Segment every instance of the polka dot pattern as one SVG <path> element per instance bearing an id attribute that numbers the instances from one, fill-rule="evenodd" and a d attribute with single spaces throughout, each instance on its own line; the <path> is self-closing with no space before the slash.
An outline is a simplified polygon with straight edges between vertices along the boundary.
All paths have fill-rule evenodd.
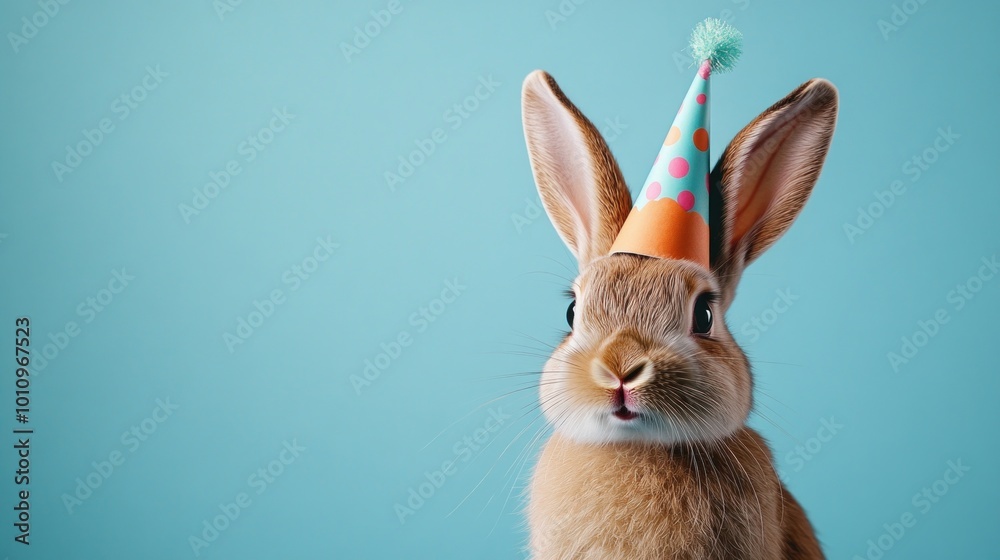
<path id="1" fill-rule="evenodd" d="M 693 133 L 692 139 L 694 144 L 697 149 L 703 152 L 708 150 L 709 146 L 708 131 L 704 128 L 699 128 Z"/>
<path id="2" fill-rule="evenodd" d="M 683 157 L 675 157 L 670 162 L 668 168 L 670 175 L 676 178 L 682 178 L 687 175 L 690 168 L 688 161 Z"/>
<path id="3" fill-rule="evenodd" d="M 709 266 L 711 180 L 709 154 L 710 135 L 709 120 L 709 105 L 711 64 L 706 60 L 700 65 L 661 145 L 634 208 L 618 233 L 611 251 L 640 254 L 654 257 L 686 259 Z"/>
<path id="4" fill-rule="evenodd" d="M 653 163 L 651 171 L 644 184 L 644 188 L 636 203 L 636 209 L 641 210 L 651 203 L 666 199 L 677 203 L 673 206 L 680 215 L 691 215 L 690 220 L 700 217 L 700 221 L 707 224 L 709 219 L 710 165 L 708 158 L 710 140 L 708 114 L 709 78 L 711 71 L 711 64 L 706 62 L 698 67 L 698 74 L 693 81 Z"/>
<path id="5" fill-rule="evenodd" d="M 674 144 L 680 139 L 681 135 L 680 129 L 676 126 L 672 126 L 668 133 L 664 143 L 665 146 L 669 146 Z"/>
<path id="6" fill-rule="evenodd" d="M 686 211 L 690 211 L 694 207 L 695 201 L 694 195 L 691 191 L 687 190 L 683 190 L 678 194 L 677 199 L 678 204 Z"/>

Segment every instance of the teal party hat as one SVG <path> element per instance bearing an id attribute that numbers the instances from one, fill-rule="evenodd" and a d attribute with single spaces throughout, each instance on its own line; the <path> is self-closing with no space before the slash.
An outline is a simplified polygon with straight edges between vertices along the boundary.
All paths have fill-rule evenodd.
<path id="1" fill-rule="evenodd" d="M 710 171 L 709 130 L 710 75 L 730 70 L 741 54 L 742 35 L 734 28 L 721 20 L 709 18 L 697 25 L 692 35 L 691 50 L 700 67 L 695 77 L 648 175 L 633 209 L 612 246 L 611 252 L 631 253 L 660 258 L 687 259 L 709 267 L 709 175 Z"/>

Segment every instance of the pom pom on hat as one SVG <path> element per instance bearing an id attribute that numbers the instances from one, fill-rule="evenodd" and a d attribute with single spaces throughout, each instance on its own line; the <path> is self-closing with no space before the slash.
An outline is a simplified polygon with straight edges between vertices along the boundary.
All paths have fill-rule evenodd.
<path id="1" fill-rule="evenodd" d="M 708 18 L 697 25 L 693 31 L 690 42 L 690 48 L 694 59 L 698 65 L 706 60 L 710 61 L 712 73 L 723 73 L 732 70 L 742 53 L 742 33 L 729 24 L 721 20 L 713 18 Z"/>

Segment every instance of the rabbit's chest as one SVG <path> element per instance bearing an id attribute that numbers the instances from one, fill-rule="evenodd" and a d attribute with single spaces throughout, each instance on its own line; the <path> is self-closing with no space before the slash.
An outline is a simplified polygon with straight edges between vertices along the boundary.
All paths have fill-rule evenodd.
<path id="1" fill-rule="evenodd" d="M 532 481 L 530 506 L 531 544 L 536 559 L 575 558 L 627 559 L 777 558 L 775 527 L 766 520 L 776 518 L 778 507 L 769 488 L 757 488 L 748 474 L 742 481 L 727 468 L 720 472 L 719 466 L 679 460 L 664 451 L 623 448 L 619 451 L 573 443 L 554 435 L 543 450 Z"/>

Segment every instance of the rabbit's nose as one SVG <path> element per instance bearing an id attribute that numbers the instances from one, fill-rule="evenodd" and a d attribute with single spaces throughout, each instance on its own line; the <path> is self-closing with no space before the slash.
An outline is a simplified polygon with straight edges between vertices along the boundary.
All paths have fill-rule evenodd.
<path id="1" fill-rule="evenodd" d="M 595 381 L 599 386 L 610 389 L 629 388 L 637 387 L 645 383 L 652 378 L 654 367 L 650 360 L 643 358 L 629 363 L 616 366 L 610 366 L 600 358 L 595 358 L 591 365 L 591 372 Z"/>

